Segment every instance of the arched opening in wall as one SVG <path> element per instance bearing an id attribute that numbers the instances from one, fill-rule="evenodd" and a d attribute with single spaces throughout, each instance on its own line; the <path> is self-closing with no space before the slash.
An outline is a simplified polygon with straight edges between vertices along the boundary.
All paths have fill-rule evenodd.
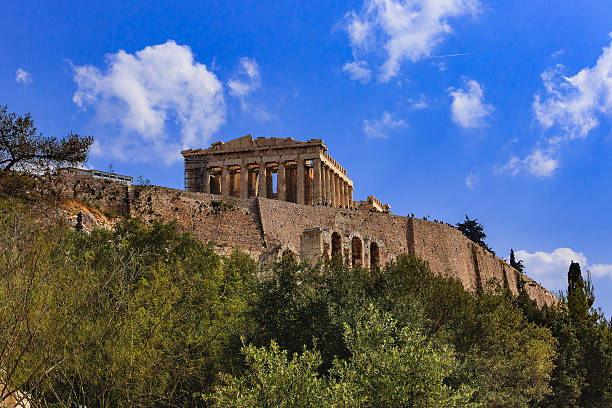
<path id="1" fill-rule="evenodd" d="M 342 256 L 341 249 L 341 239 L 340 234 L 336 233 L 335 231 L 332 235 L 332 258 L 335 256 Z"/>
<path id="2" fill-rule="evenodd" d="M 377 243 L 376 242 L 372 242 L 370 246 L 370 267 L 371 269 L 378 268 L 379 266 L 380 260 L 380 256 L 379 247 Z"/>
<path id="3" fill-rule="evenodd" d="M 362 244 L 361 239 L 357 237 L 353 237 L 351 242 L 352 256 L 352 266 L 355 267 L 361 267 L 362 265 Z"/>

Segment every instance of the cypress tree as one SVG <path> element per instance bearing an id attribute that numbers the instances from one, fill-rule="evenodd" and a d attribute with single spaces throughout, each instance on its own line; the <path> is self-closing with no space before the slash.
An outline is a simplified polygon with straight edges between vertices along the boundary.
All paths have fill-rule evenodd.
<path id="1" fill-rule="evenodd" d="M 80 232 L 83 231 L 82 216 L 82 212 L 79 212 L 77 215 L 77 222 L 75 226 L 75 230 Z"/>

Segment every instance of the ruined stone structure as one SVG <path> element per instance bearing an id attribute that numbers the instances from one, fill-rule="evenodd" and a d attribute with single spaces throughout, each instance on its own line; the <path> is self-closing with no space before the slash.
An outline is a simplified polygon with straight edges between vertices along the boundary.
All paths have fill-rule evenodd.
<path id="1" fill-rule="evenodd" d="M 361 209 L 367 210 L 376 211 L 387 213 L 391 213 L 391 205 L 383 203 L 374 196 L 368 196 L 366 201 L 354 201 L 354 207 Z"/>
<path id="2" fill-rule="evenodd" d="M 192 192 L 200 192 L 244 198 L 257 197 L 275 199 L 301 204 L 312 205 L 322 204 L 342 208 L 349 208 L 353 206 L 353 181 L 348 178 L 346 170 L 335 161 L 327 152 L 327 148 L 321 139 L 311 139 L 305 142 L 296 141 L 291 138 L 259 138 L 253 139 L 251 134 L 225 143 L 217 142 L 207 149 L 191 149 L 181 152 L 185 159 L 185 190 Z"/>

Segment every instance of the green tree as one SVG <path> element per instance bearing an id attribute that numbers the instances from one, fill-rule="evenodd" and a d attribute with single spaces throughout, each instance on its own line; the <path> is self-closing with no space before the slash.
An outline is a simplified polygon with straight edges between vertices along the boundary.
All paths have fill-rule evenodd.
<path id="1" fill-rule="evenodd" d="M 77 218 L 75 228 L 76 231 L 83 231 L 82 214 L 83 213 L 79 211 L 78 215 L 77 213 Z"/>
<path id="2" fill-rule="evenodd" d="M 491 251 L 487 244 L 484 241 L 486 235 L 484 232 L 484 227 L 479 223 L 477 219 L 470 220 L 466 214 L 466 218 L 464 222 L 456 224 L 458 229 L 469 239 L 475 243 L 488 250 Z"/>
<path id="3" fill-rule="evenodd" d="M 64 139 L 58 139 L 54 137 L 45 137 L 35 128 L 33 119 L 29 113 L 23 116 L 18 116 L 14 113 L 9 113 L 6 106 L 0 106 L 0 165 L 5 172 L 13 169 L 30 170 L 45 170 L 51 167 L 68 164 L 73 165 L 86 161 L 88 151 L 93 142 L 93 138 L 89 136 L 82 137 L 71 132 Z"/>
<path id="4" fill-rule="evenodd" d="M 524 265 L 522 260 L 516 261 L 515 256 L 513 249 L 511 249 L 510 254 L 510 266 L 518 270 L 519 272 L 523 273 L 524 269 Z"/>
<path id="5" fill-rule="evenodd" d="M 244 351 L 249 369 L 242 378 L 223 375 L 224 385 L 218 388 L 213 397 L 219 407 L 258 407 L 263 406 L 286 407 L 404 407 L 408 406 L 429 407 L 469 407 L 478 405 L 468 402 L 473 391 L 464 386 L 454 388 L 444 383 L 457 364 L 451 348 L 435 345 L 415 327 L 399 327 L 389 314 L 381 313 L 371 306 L 362 313 L 354 326 L 346 324 L 344 336 L 353 357 L 346 360 L 335 359 L 330 375 L 319 376 L 316 369 L 322 362 L 319 352 L 306 349 L 300 354 L 295 353 L 292 358 L 273 341 L 269 348 L 244 347 Z"/>

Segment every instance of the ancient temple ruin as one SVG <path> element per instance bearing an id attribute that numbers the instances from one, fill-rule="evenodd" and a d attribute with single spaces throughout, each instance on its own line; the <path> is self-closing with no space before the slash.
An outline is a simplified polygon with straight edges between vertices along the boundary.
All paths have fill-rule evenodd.
<path id="1" fill-rule="evenodd" d="M 271 138 L 259 137 L 254 140 L 251 134 L 225 143 L 217 142 L 206 149 L 191 149 L 181 152 L 185 160 L 185 190 L 192 192 L 200 192 L 238 197 L 244 199 L 255 197 L 274 199 L 308 205 L 325 205 L 344 208 L 353 207 L 353 182 L 347 175 L 347 171 L 327 153 L 327 148 L 321 139 L 311 139 L 305 142 L 297 141 L 291 138 Z"/>

